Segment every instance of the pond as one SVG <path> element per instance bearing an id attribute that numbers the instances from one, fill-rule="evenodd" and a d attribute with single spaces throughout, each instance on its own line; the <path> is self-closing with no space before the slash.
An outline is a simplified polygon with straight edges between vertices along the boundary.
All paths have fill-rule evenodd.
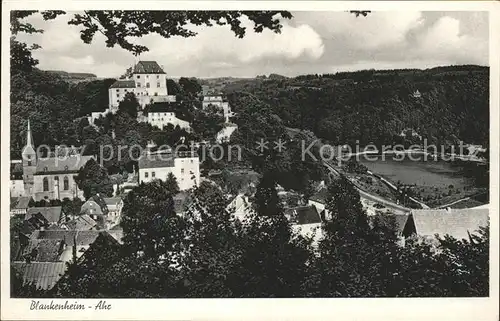
<path id="1" fill-rule="evenodd" d="M 395 183 L 399 181 L 403 184 L 415 184 L 419 186 L 425 186 L 443 188 L 453 185 L 455 188 L 472 187 L 475 185 L 475 180 L 468 175 L 465 175 L 464 170 L 462 166 L 440 160 L 440 161 L 429 159 L 427 161 L 421 160 L 412 160 L 407 157 L 394 159 L 392 155 L 385 155 L 384 159 L 380 156 L 370 155 L 367 160 L 364 156 L 359 156 L 359 163 L 363 164 L 372 172 L 378 174 Z"/>

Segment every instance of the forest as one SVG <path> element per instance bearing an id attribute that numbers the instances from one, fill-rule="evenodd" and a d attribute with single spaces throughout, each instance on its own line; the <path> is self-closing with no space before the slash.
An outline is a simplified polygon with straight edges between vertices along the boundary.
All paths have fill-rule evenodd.
<path id="1" fill-rule="evenodd" d="M 236 81 L 227 85 L 225 89 L 236 113 L 245 107 L 237 103 L 241 94 L 249 94 L 270 107 L 272 112 L 282 120 L 285 126 L 310 131 L 331 144 L 347 144 L 354 146 L 358 139 L 361 146 L 373 143 L 378 146 L 402 143 L 400 133 L 406 128 L 412 128 L 431 144 L 448 146 L 457 145 L 459 141 L 488 146 L 489 140 L 489 67 L 468 65 L 439 67 L 423 70 L 410 69 L 406 70 L 369 70 L 319 75 L 304 75 L 293 78 L 275 77 Z M 420 95 L 414 95 L 418 91 Z"/>

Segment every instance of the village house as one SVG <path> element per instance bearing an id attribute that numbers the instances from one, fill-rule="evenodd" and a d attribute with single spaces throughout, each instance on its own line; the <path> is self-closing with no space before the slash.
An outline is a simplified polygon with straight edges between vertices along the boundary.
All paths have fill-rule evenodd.
<path id="1" fill-rule="evenodd" d="M 322 224 L 322 220 L 319 213 L 317 209 L 314 205 L 309 205 L 307 206 L 301 206 L 290 208 L 286 208 L 284 212 L 285 215 L 290 222 L 292 230 L 297 233 L 307 238 L 311 238 L 313 247 L 317 249 L 319 241 L 322 239 L 323 235 Z"/>
<path id="2" fill-rule="evenodd" d="M 95 220 L 90 217 L 89 215 L 85 214 L 86 215 L 81 215 L 70 221 L 65 224 L 66 228 L 69 230 L 77 230 L 81 231 L 90 230 L 94 230 L 99 229 L 98 224 Z"/>
<path id="3" fill-rule="evenodd" d="M 202 107 L 204 110 L 206 109 L 211 105 L 215 106 L 218 110 L 222 111 L 222 114 L 226 123 L 228 123 L 231 117 L 235 116 L 234 115 L 229 104 L 225 98 L 222 95 L 218 94 L 208 94 L 203 96 Z"/>
<path id="4" fill-rule="evenodd" d="M 27 263 L 24 261 L 19 261 L 17 262 L 12 262 L 11 265 L 18 274 L 22 279 L 24 284 L 32 284 L 38 288 L 44 290 L 48 290 L 54 287 L 55 285 L 66 271 L 66 262 L 33 262 Z"/>
<path id="5" fill-rule="evenodd" d="M 142 122 L 146 122 L 161 129 L 162 130 L 170 124 L 174 127 L 174 128 L 178 126 L 182 129 L 187 131 L 191 131 L 190 122 L 177 118 L 172 106 L 170 105 L 174 103 L 155 103 L 147 107 L 141 117 L 138 117 L 138 120 Z"/>
<path id="6" fill-rule="evenodd" d="M 327 188 L 322 188 L 316 193 L 310 197 L 307 203 L 315 207 L 320 215 L 321 219 L 324 221 L 328 221 L 332 219 L 330 214 L 326 209 L 326 201 L 328 193 Z"/>
<path id="7" fill-rule="evenodd" d="M 36 207 L 28 208 L 27 212 L 25 216 L 25 220 L 28 221 L 35 217 L 40 214 L 47 222 L 49 226 L 50 224 L 58 225 L 66 222 L 66 215 L 62 210 L 62 206 L 56 206 L 54 207 Z"/>
<path id="8" fill-rule="evenodd" d="M 10 209 L 10 214 L 11 216 L 18 215 L 24 215 L 28 212 L 29 204 L 32 199 L 31 197 L 17 197 L 15 198 L 11 198 Z"/>
<path id="9" fill-rule="evenodd" d="M 148 151 L 141 156 L 139 160 L 139 183 L 145 183 L 150 182 L 156 179 L 164 180 L 165 181 L 170 173 L 172 173 L 176 179 L 180 190 L 182 191 L 199 186 L 200 180 L 200 163 L 198 155 L 187 151 L 174 153 L 169 151 L 164 151 L 154 152 Z"/>
<path id="10" fill-rule="evenodd" d="M 436 236 L 443 238 L 448 235 L 460 240 L 464 239 L 469 240 L 471 235 L 476 234 L 480 228 L 488 226 L 489 216 L 489 210 L 486 208 L 452 209 L 449 208 L 445 209 L 412 210 L 404 226 L 402 233 L 405 238 L 415 237 L 432 243 L 437 244 Z"/>
<path id="11" fill-rule="evenodd" d="M 242 220 L 253 213 L 252 205 L 250 201 L 248 196 L 246 194 L 240 193 L 232 199 L 228 205 L 226 206 L 226 210 L 232 214 L 237 219 Z"/>

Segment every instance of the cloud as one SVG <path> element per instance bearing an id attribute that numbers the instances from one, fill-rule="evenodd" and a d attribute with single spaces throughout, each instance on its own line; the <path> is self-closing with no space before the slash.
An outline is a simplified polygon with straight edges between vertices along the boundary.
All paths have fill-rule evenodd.
<path id="1" fill-rule="evenodd" d="M 293 60 L 302 57 L 312 60 L 318 59 L 324 52 L 324 46 L 321 38 L 315 30 L 308 25 L 303 24 L 295 27 L 285 23 L 280 35 L 266 29 L 261 33 L 253 32 L 251 21 L 244 19 L 242 25 L 248 28 L 246 35 L 243 39 L 236 38 L 228 26 L 217 26 L 209 28 L 192 27 L 199 34 L 195 37 L 187 38 L 174 37 L 169 39 L 165 39 L 157 35 L 146 36 L 141 42 L 151 50 L 142 56 L 148 59 L 153 58 L 164 60 L 168 66 L 171 62 L 206 61 L 224 63 L 231 61 L 242 63 L 248 63 L 267 58 L 279 58 Z"/>
<path id="2" fill-rule="evenodd" d="M 478 38 L 461 32 L 461 24 L 459 19 L 448 16 L 443 16 L 438 19 L 426 32 L 417 37 L 417 54 L 424 56 L 433 57 L 434 59 L 449 60 L 454 60 L 460 63 L 472 63 L 487 64 L 488 60 L 488 43 L 487 39 Z"/>
<path id="3" fill-rule="evenodd" d="M 174 37 L 167 39 L 155 34 L 132 40 L 147 46 L 151 50 L 137 59 L 158 61 L 171 77 L 190 76 L 206 77 L 225 76 L 253 76 L 261 74 L 278 73 L 290 76 L 311 73 L 330 73 L 335 71 L 377 68 L 425 68 L 437 65 L 464 64 L 488 64 L 488 13 L 470 12 L 429 12 L 407 11 L 373 12 L 366 17 L 357 17 L 346 12 L 293 12 L 294 19 L 284 21 L 281 35 L 267 30 L 256 35 L 250 21 L 244 20 L 242 24 L 248 28 L 244 39 L 236 38 L 228 26 L 192 27 L 199 34 L 191 38 Z M 84 44 L 80 38 L 79 28 L 66 23 L 73 12 L 51 21 L 45 21 L 37 14 L 28 19 L 35 27 L 47 30 L 43 34 L 19 35 L 22 41 L 41 44 L 43 48 L 34 52 L 34 56 L 40 61 L 39 68 L 94 73 L 101 77 L 118 77 L 137 60 L 131 53 L 119 47 L 107 48 L 103 34 L 97 33 L 92 44 Z"/>

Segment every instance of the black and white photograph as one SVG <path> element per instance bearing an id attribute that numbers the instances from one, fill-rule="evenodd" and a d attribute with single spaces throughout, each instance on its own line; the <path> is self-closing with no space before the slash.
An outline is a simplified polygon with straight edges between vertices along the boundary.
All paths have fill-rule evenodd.
<path id="1" fill-rule="evenodd" d="M 169 8 L 166 1 L 161 9 L 61 9 L 3 9 L 4 38 L 11 51 L 2 50 L 2 297 L 13 299 L 32 313 L 72 311 L 72 318 L 111 310 L 130 304 L 118 299 L 290 299 L 329 299 L 464 298 L 488 299 L 497 294 L 498 260 L 490 246 L 498 246 L 498 227 L 490 223 L 498 214 L 498 103 L 490 108 L 493 86 L 491 59 L 492 15 L 488 10 L 412 10 L 396 4 L 385 10 L 351 8 L 326 10 L 288 10 L 257 10 L 259 5 L 243 10 Z M 498 311 L 482 311 L 478 319 L 498 317 Z M 408 320 L 413 308 L 405 308 L 398 320 Z"/>

